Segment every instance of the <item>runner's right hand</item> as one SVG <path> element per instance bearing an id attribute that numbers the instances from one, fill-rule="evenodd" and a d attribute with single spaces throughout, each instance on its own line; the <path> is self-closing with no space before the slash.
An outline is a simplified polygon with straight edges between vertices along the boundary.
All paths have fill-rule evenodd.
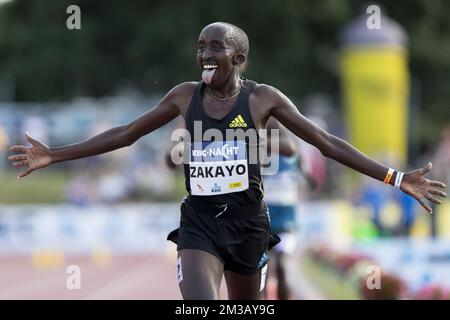
<path id="1" fill-rule="evenodd" d="M 53 162 L 51 156 L 49 147 L 42 143 L 34 139 L 26 131 L 26 140 L 33 146 L 15 145 L 11 146 L 9 150 L 16 153 L 16 154 L 8 157 L 8 160 L 13 161 L 12 165 L 15 167 L 26 167 L 26 170 L 19 174 L 17 178 L 25 177 L 33 171 L 37 169 L 43 168 L 49 165 Z"/>

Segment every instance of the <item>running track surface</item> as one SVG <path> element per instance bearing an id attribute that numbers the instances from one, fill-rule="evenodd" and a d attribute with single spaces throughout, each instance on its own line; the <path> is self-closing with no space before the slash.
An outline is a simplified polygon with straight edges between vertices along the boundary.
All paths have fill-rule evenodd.
<path id="1" fill-rule="evenodd" d="M 30 299 L 57 300 L 55 299 L 120 300 L 134 299 L 139 300 L 176 300 L 181 299 L 177 281 L 177 264 L 175 255 L 151 254 L 147 255 L 114 255 L 110 257 L 108 263 L 98 264 L 89 256 L 68 256 L 57 266 L 38 267 L 31 256 L 27 255 L 18 255 L 0 256 L 0 300 Z M 67 279 L 73 274 L 67 272 L 69 265 L 77 265 L 80 269 L 81 289 L 67 289 Z M 226 284 L 222 282 L 220 295 L 221 299 L 227 299 Z"/>
<path id="2" fill-rule="evenodd" d="M 177 264 L 175 250 L 173 254 L 110 255 L 106 262 L 100 263 L 88 255 L 80 256 L 67 256 L 52 265 L 38 265 L 32 255 L 0 255 L 0 300 L 57 300 L 126 300 L 130 299 L 137 300 L 176 300 L 181 299 L 177 281 Z M 68 273 L 68 268 L 71 264 L 80 267 L 80 289 L 68 289 L 67 282 L 73 273 Z M 227 299 L 226 283 L 222 280 L 220 299 Z M 276 288 L 268 284 L 268 299 L 275 299 L 275 292 Z M 291 297 L 297 299 L 297 294 Z"/>
<path id="3" fill-rule="evenodd" d="M 149 255 L 115 255 L 110 257 L 109 263 L 101 265 L 94 263 L 90 256 L 79 256 L 65 257 L 63 262 L 59 266 L 45 267 L 36 267 L 33 263 L 31 256 L 0 256 L 0 299 L 117 299 L 182 299 L 178 288 L 176 258 L 167 256 L 153 254 Z M 68 290 L 66 282 L 71 275 L 66 272 L 69 265 L 76 265 L 80 267 L 81 275 L 81 289 Z"/>

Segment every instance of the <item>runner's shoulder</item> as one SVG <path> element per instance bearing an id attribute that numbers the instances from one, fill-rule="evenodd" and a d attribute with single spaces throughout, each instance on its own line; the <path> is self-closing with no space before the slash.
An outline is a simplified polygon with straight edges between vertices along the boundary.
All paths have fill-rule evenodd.
<path id="1" fill-rule="evenodd" d="M 184 82 L 177 85 L 170 90 L 163 99 L 163 102 L 171 105 L 177 108 L 180 114 L 185 115 L 187 110 L 188 105 L 191 100 L 198 82 L 192 82 Z"/>
<path id="2" fill-rule="evenodd" d="M 190 82 L 183 82 L 175 86 L 170 92 L 176 95 L 184 96 L 188 96 L 191 97 L 198 83 L 199 82 L 192 81 L 188 81 Z"/>
<path id="3" fill-rule="evenodd" d="M 168 102 L 172 105 L 178 108 L 183 115 L 187 106 L 193 95 L 196 86 L 199 82 L 184 82 L 177 85 L 170 90 L 166 95 L 162 101 Z"/>
<path id="4" fill-rule="evenodd" d="M 262 84 L 256 84 L 255 88 L 252 93 L 253 97 L 260 101 L 271 102 L 273 103 L 277 101 L 281 98 L 283 94 L 279 90 L 274 87 L 270 85 L 264 84 L 260 83 Z"/>

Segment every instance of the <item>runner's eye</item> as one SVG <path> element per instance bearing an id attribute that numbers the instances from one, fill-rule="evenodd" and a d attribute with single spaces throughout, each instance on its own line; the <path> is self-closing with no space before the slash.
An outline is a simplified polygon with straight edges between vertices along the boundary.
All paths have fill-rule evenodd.
<path id="1" fill-rule="evenodd" d="M 213 47 L 212 45 L 212 49 L 214 52 L 218 52 L 224 49 L 224 48 L 218 45 L 214 45 Z"/>

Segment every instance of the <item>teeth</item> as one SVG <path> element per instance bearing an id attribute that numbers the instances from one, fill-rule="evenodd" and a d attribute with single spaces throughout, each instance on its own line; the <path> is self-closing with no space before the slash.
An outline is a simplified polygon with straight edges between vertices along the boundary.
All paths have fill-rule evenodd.
<path id="1" fill-rule="evenodd" d="M 218 68 L 218 65 L 204 65 L 204 68 L 207 69 L 213 69 Z"/>

